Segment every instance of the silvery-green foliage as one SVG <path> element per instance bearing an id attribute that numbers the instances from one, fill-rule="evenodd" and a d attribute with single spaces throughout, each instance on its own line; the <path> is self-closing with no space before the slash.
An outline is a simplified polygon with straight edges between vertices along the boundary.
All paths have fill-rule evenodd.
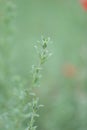
<path id="1" fill-rule="evenodd" d="M 36 87 L 40 86 L 40 82 L 41 74 L 42 66 L 47 60 L 50 55 L 51 57 L 51 54 L 48 50 L 48 45 L 50 41 L 50 38 L 44 39 L 42 36 L 41 41 L 37 42 L 37 44 L 35 46 L 36 52 L 37 50 L 38 57 L 38 61 L 37 65 L 33 65 L 32 68 L 32 86 L 30 88 L 30 92 L 29 90 L 31 97 L 32 97 L 30 102 L 29 104 L 31 109 L 31 113 L 29 113 L 29 117 L 30 117 L 28 124 L 27 130 L 34 130 L 38 127 L 36 126 L 34 126 L 35 121 L 36 117 L 39 117 L 39 115 L 37 114 L 40 107 L 42 107 L 44 106 L 39 104 L 39 99 L 35 93 L 33 93 L 33 88 Z"/>
<path id="2" fill-rule="evenodd" d="M 40 86 L 40 82 L 39 82 L 41 77 L 42 65 L 46 62 L 48 58 L 51 54 L 48 50 L 48 43 L 50 42 L 50 38 L 44 39 L 45 38 L 41 38 L 41 41 L 36 43 L 35 47 L 38 55 L 38 60 L 39 58 L 37 65 L 33 65 L 32 68 L 32 82 L 30 87 L 26 79 L 21 78 L 21 76 L 15 75 L 12 74 L 11 71 L 12 66 L 11 65 L 10 60 L 13 44 L 15 33 L 15 22 L 16 10 L 16 6 L 12 0 L 3 0 L 1 1 L 0 2 L 0 10 L 1 14 L 0 33 L 0 130 L 36 130 L 37 126 L 35 124 L 36 118 L 39 117 L 38 111 L 40 107 L 42 107 L 44 106 L 39 104 L 39 99 L 33 90 L 34 88 Z"/>
<path id="3" fill-rule="evenodd" d="M 38 83 L 39 79 L 42 77 L 41 74 L 42 66 L 52 54 L 50 51 L 49 53 L 48 46 L 50 42 L 50 38 L 45 39 L 45 38 L 42 37 L 40 42 L 39 40 L 37 43 L 38 44 L 34 46 L 38 55 L 38 65 L 37 66 L 33 65 L 32 67 L 33 81 L 34 85 Z"/>

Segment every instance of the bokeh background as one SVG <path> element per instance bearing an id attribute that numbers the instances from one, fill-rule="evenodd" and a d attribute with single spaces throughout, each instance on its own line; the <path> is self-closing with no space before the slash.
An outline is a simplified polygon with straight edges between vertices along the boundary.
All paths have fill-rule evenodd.
<path id="1" fill-rule="evenodd" d="M 79 0 L 16 0 L 15 2 L 17 6 L 16 28 L 17 28 L 11 59 L 12 73 L 20 75 L 25 79 L 27 78 L 30 83 L 31 79 L 28 79 L 30 74 L 32 64 L 35 64 L 37 60 L 36 57 L 36 53 L 34 47 L 36 41 L 40 40 L 41 36 L 47 37 L 51 38 L 52 43 L 49 48 L 53 54 L 49 59 L 48 62 L 44 65 L 43 76 L 41 80 L 41 87 L 37 89 L 38 96 L 40 97 L 40 102 L 45 105 L 40 111 L 40 117 L 36 121 L 39 130 L 87 130 L 87 103 L 86 99 L 87 99 L 86 95 L 87 87 L 87 56 L 86 58 L 87 50 L 87 13 L 82 6 Z"/>

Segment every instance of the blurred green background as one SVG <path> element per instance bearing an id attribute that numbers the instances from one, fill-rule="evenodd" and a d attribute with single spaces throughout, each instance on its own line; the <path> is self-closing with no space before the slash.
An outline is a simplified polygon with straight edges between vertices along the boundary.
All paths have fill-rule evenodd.
<path id="1" fill-rule="evenodd" d="M 49 49 L 52 51 L 53 55 L 45 65 L 44 67 L 43 76 L 41 84 L 41 88 L 37 88 L 37 92 L 40 98 L 40 102 L 45 105 L 40 111 L 40 118 L 38 118 L 36 123 L 38 124 L 38 130 L 87 130 L 87 114 L 86 110 L 87 110 L 86 96 L 84 96 L 84 88 L 86 94 L 86 90 L 85 87 L 87 84 L 82 82 L 81 90 L 80 94 L 78 94 L 77 85 L 78 87 L 80 83 L 77 82 L 76 78 L 67 78 L 65 77 L 61 74 L 62 70 L 62 66 L 66 63 L 74 64 L 78 68 L 85 69 L 86 67 L 80 57 L 81 48 L 87 44 L 87 12 L 83 10 L 82 6 L 80 5 L 79 0 L 16 0 L 17 10 L 16 25 L 17 29 L 11 58 L 11 62 L 13 67 L 12 69 L 12 73 L 20 75 L 24 78 L 29 78 L 30 73 L 32 64 L 35 64 L 37 60 L 36 59 L 36 53 L 34 47 L 35 43 L 39 40 L 42 35 L 45 37 L 50 37 L 52 42 Z M 86 60 L 85 58 L 85 62 L 86 64 Z M 79 99 L 77 98 L 80 97 Z"/>
<path id="2" fill-rule="evenodd" d="M 23 73 L 23 75 L 27 75 L 27 72 L 32 64 L 34 60 L 35 54 L 33 47 L 33 46 L 40 37 L 42 35 L 45 37 L 50 37 L 53 42 L 52 48 L 53 54 L 53 56 L 49 62 L 48 67 L 46 67 L 48 72 L 48 76 L 49 74 L 53 80 L 56 80 L 56 76 L 57 77 L 59 72 L 58 71 L 61 64 L 64 60 L 69 60 L 76 63 L 78 58 L 77 56 L 77 52 L 81 45 L 86 44 L 87 22 L 86 13 L 82 8 L 78 0 L 66 0 L 68 1 L 60 0 L 49 0 L 45 1 L 39 0 L 34 1 L 28 0 L 22 1 L 24 0 L 20 0 L 16 2 L 17 4 L 17 43 L 15 43 L 14 53 L 15 59 L 17 62 L 17 66 L 16 68 L 17 72 Z M 15 53 L 16 50 L 16 55 Z"/>

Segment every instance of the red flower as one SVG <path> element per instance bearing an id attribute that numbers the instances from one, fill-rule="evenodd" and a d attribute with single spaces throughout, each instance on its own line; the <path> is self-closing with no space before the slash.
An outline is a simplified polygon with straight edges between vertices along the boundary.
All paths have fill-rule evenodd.
<path id="1" fill-rule="evenodd" d="M 82 4 L 83 9 L 87 11 L 87 0 L 80 0 L 81 6 Z"/>
<path id="2" fill-rule="evenodd" d="M 63 75 L 66 77 L 74 77 L 76 74 L 76 67 L 72 64 L 65 64 L 63 67 Z"/>

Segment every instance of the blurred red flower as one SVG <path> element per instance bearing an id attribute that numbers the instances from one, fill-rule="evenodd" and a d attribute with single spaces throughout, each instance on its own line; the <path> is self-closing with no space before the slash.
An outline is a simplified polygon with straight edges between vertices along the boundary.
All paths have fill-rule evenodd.
<path id="1" fill-rule="evenodd" d="M 66 77 L 74 77 L 76 74 L 76 67 L 72 64 L 65 64 L 63 67 L 63 75 Z"/>
<path id="2" fill-rule="evenodd" d="M 87 0 L 80 0 L 81 6 L 82 4 L 83 9 L 87 11 Z"/>

